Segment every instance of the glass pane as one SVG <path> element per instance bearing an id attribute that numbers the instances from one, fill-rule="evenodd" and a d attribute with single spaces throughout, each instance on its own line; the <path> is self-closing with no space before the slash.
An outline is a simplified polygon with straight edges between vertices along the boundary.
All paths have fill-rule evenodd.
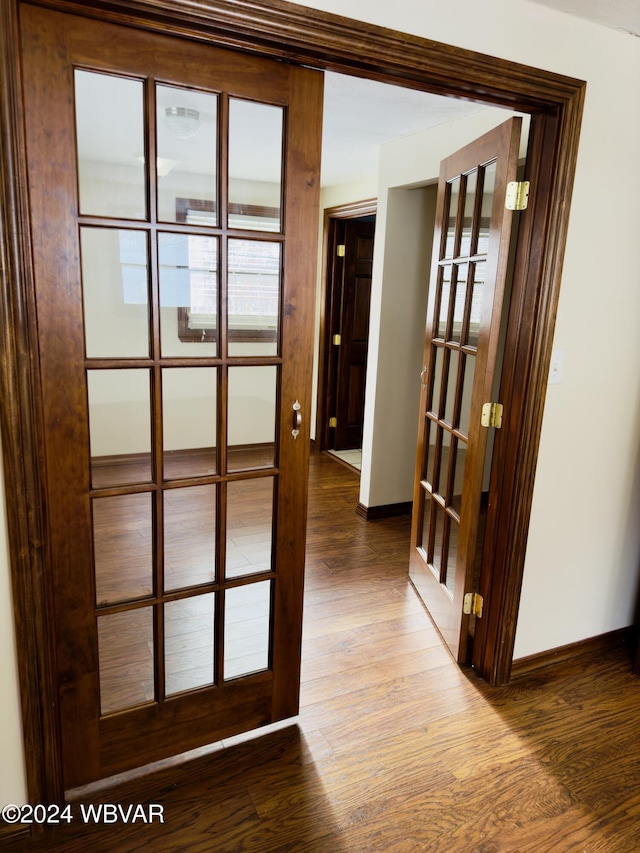
<path id="1" fill-rule="evenodd" d="M 440 298 L 437 338 L 445 338 L 447 334 L 448 319 L 449 315 L 451 286 L 452 265 L 447 265 L 442 270 L 442 282 Z"/>
<path id="2" fill-rule="evenodd" d="M 133 219 L 146 219 L 146 195 L 144 162 L 143 85 L 141 81 L 80 70 L 75 70 L 75 99 L 80 214 Z"/>
<path id="3" fill-rule="evenodd" d="M 90 370 L 87 375 L 88 391 L 92 483 L 95 488 L 151 481 L 151 436 L 149 371 L 144 369 L 104 370 Z"/>
<path id="4" fill-rule="evenodd" d="M 455 242 L 455 234 L 457 218 L 458 205 L 460 186 L 460 178 L 458 177 L 449 183 L 450 190 L 449 207 L 447 222 L 446 242 L 444 258 L 451 258 L 454 256 Z"/>
<path id="5" fill-rule="evenodd" d="M 277 243 L 230 239 L 228 243 L 228 293 L 227 297 L 229 338 L 228 355 L 277 355 L 277 337 L 279 324 L 280 300 L 281 245 Z"/>
<path id="6" fill-rule="evenodd" d="M 157 125 L 158 218 L 162 221 L 175 222 L 195 222 L 208 225 L 217 225 L 217 95 L 174 87 L 156 85 Z"/>
<path id="7" fill-rule="evenodd" d="M 95 499 L 92 504 L 93 514 L 93 530 L 96 600 L 98 606 L 149 596 L 153 593 L 152 499 L 150 493 L 144 493 Z"/>
<path id="8" fill-rule="evenodd" d="M 424 497 L 424 507 L 422 520 L 421 539 L 418 547 L 421 547 L 424 552 L 424 557 L 428 562 L 429 541 L 429 537 L 431 518 L 431 513 L 432 499 L 429 494 L 430 493 L 425 492 Z"/>
<path id="9" fill-rule="evenodd" d="M 453 426 L 455 426 L 454 422 L 455 408 L 457 393 L 458 368 L 460 357 L 459 350 L 450 350 L 449 368 L 448 372 L 447 383 L 446 400 L 444 416 L 444 420 Z"/>
<path id="10" fill-rule="evenodd" d="M 482 196 L 481 214 L 478 237 L 477 254 L 484 254 L 488 251 L 488 247 L 493 199 L 495 185 L 496 169 L 496 161 L 485 167 L 484 172 L 483 197 Z"/>
<path id="11" fill-rule="evenodd" d="M 147 357 L 149 353 L 148 272 L 146 236 L 144 232 L 82 227 L 80 233 L 86 352 L 88 358 L 113 357 Z"/>
<path id="12" fill-rule="evenodd" d="M 435 433 L 434 444 L 432 450 L 432 464 L 429 470 L 429 481 L 432 487 L 432 492 L 439 492 L 440 474 L 443 465 L 443 431 L 441 427 L 437 427 L 434 431 Z M 445 470 L 446 468 L 446 458 L 444 461 Z"/>
<path id="13" fill-rule="evenodd" d="M 433 412 L 436 416 L 440 416 L 440 404 L 442 380 L 442 372 L 444 356 L 444 349 L 441 347 L 432 347 L 432 358 L 435 359 L 431 406 L 429 407 L 429 411 Z"/>
<path id="14" fill-rule="evenodd" d="M 459 430 L 467 437 L 469 433 L 469 419 L 471 406 L 476 359 L 474 355 L 466 355 L 465 360 L 461 404 L 461 408 L 459 420 Z"/>
<path id="15" fill-rule="evenodd" d="M 217 469 L 216 459 L 217 391 L 217 368 L 186 368 L 166 368 L 162 369 L 164 479 L 174 479 L 215 474 Z"/>
<path id="16" fill-rule="evenodd" d="M 444 581 L 446 588 L 452 593 L 454 592 L 456 568 L 457 564 L 459 533 L 459 523 L 450 517 L 448 517 L 448 549 L 446 571 Z"/>
<path id="17" fill-rule="evenodd" d="M 153 607 L 145 607 L 139 609 L 111 614 L 98 617 L 98 642 L 100 685 L 100 705 L 102 714 L 153 702 L 155 697 Z"/>
<path id="18" fill-rule="evenodd" d="M 227 518 L 226 577 L 230 578 L 272 570 L 272 558 L 274 477 L 262 478 L 227 483 Z"/>
<path id="19" fill-rule="evenodd" d="M 486 261 L 482 261 L 473 265 L 473 276 L 471 308 L 470 314 L 469 327 L 466 341 L 467 345 L 477 347 L 480 327 L 482 316 L 482 310 L 485 286 Z"/>
<path id="20" fill-rule="evenodd" d="M 234 471 L 270 467 L 275 464 L 275 443 L 277 368 L 273 366 L 230 367 L 228 373 L 229 394 L 228 405 L 228 451 L 227 466 L 229 471 Z"/>
<path id="21" fill-rule="evenodd" d="M 477 180 L 477 170 L 473 170 L 467 177 L 461 239 L 461 245 L 459 254 L 462 256 L 467 256 L 471 254 L 471 249 L 473 218 L 476 194 Z"/>
<path id="22" fill-rule="evenodd" d="M 218 259 L 219 251 L 218 238 L 198 235 L 160 233 L 158 239 L 159 274 L 161 330 L 161 348 L 163 357 L 215 357 L 217 353 L 218 279 Z"/>
<path id="23" fill-rule="evenodd" d="M 164 604 L 165 658 L 165 694 L 169 695 L 214 684 L 214 651 L 215 593 L 211 593 L 169 602 Z"/>
<path id="24" fill-rule="evenodd" d="M 225 596 L 224 665 L 224 679 L 230 679 L 269 668 L 271 589 L 271 581 L 262 581 L 226 590 Z"/>
<path id="25" fill-rule="evenodd" d="M 434 491 L 440 494 L 443 498 L 447 499 L 448 495 L 447 489 L 448 485 L 450 458 L 450 447 L 452 439 L 451 434 L 445 431 L 439 430 L 442 434 L 441 443 L 442 441 L 439 470 L 437 480 Z"/>
<path id="26" fill-rule="evenodd" d="M 215 581 L 216 549 L 216 485 L 203 485 L 185 488 L 165 490 L 163 494 L 164 514 L 164 590 L 172 590 Z"/>
<path id="27" fill-rule="evenodd" d="M 454 442 L 455 447 L 454 458 L 454 463 L 455 467 L 453 493 L 450 505 L 453 510 L 460 516 L 463 488 L 466 457 L 466 444 L 459 440 Z"/>
<path id="28" fill-rule="evenodd" d="M 467 289 L 467 282 L 468 264 L 461 264 L 457 269 L 457 280 L 455 290 L 455 300 L 454 307 L 453 326 L 451 332 L 451 341 L 460 342 L 462 333 Z"/>
<path id="29" fill-rule="evenodd" d="M 441 507 L 434 501 L 433 510 L 434 508 L 434 516 L 433 520 L 434 526 L 434 536 L 433 557 L 430 561 L 440 581 L 442 579 L 445 566 L 445 557 L 444 553 L 445 545 L 445 514 Z"/>
<path id="30" fill-rule="evenodd" d="M 229 105 L 229 204 L 228 227 L 268 231 L 281 231 L 281 181 L 283 142 L 283 108 L 230 98 Z"/>
<path id="31" fill-rule="evenodd" d="M 423 467 L 421 479 L 426 481 L 432 485 L 433 468 L 436 436 L 436 431 L 429 418 L 425 418 L 425 429 Z"/>

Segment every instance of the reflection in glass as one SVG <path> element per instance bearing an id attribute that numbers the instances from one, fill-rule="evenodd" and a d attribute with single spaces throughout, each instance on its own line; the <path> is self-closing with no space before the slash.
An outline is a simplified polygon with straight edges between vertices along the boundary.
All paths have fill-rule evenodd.
<path id="1" fill-rule="evenodd" d="M 279 243 L 232 239 L 228 240 L 228 293 L 227 297 L 229 338 L 228 355 L 275 355 L 277 351 L 277 336 L 279 324 L 280 298 L 281 247 Z"/>
<path id="2" fill-rule="evenodd" d="M 457 177 L 449 183 L 450 194 L 449 199 L 449 209 L 447 221 L 447 226 L 445 250 L 444 258 L 451 258 L 454 256 L 455 244 L 455 237 L 460 186 L 460 178 Z"/>
<path id="3" fill-rule="evenodd" d="M 150 493 L 141 493 L 94 499 L 92 503 L 96 602 L 98 606 L 131 600 L 151 595 L 153 591 L 152 501 Z"/>
<path id="4" fill-rule="evenodd" d="M 158 219 L 167 222 L 195 221 L 194 216 L 200 211 L 199 224 L 217 225 L 216 197 L 217 133 L 217 96 L 196 90 L 156 85 L 157 127 Z M 195 214 L 188 221 L 186 214 L 187 208 Z"/>
<path id="5" fill-rule="evenodd" d="M 81 214 L 132 219 L 146 219 L 145 169 L 142 156 L 145 149 L 143 127 L 143 81 L 75 69 L 75 99 L 78 160 L 79 204 Z"/>
<path id="6" fill-rule="evenodd" d="M 217 368 L 203 368 L 183 367 L 179 368 L 163 368 L 162 373 L 164 471 L 165 480 L 193 476 L 216 474 Z"/>
<path id="7" fill-rule="evenodd" d="M 166 696 L 214 684 L 214 645 L 215 593 L 210 593 L 164 603 L 165 685 Z"/>
<path id="8" fill-rule="evenodd" d="M 439 580 L 443 580 L 444 570 L 446 565 L 445 542 L 445 514 L 441 507 L 434 501 L 433 506 L 434 514 L 432 520 L 434 527 L 434 536 L 433 555 L 431 563 Z"/>
<path id="9" fill-rule="evenodd" d="M 495 184 L 496 170 L 496 163 L 495 161 L 484 168 L 484 180 L 477 249 L 477 254 L 485 254 L 488 250 L 488 246 Z"/>
<path id="10" fill-rule="evenodd" d="M 448 264 L 442 270 L 442 283 L 440 297 L 439 314 L 437 336 L 439 338 L 446 338 L 450 303 L 450 301 L 452 266 Z"/>
<path id="11" fill-rule="evenodd" d="M 459 421 L 459 430 L 466 436 L 468 436 L 469 430 L 469 419 L 471 406 L 476 359 L 474 355 L 466 355 L 464 369 L 460 416 Z"/>
<path id="12" fill-rule="evenodd" d="M 271 231 L 281 231 L 281 184 L 283 141 L 283 109 L 280 107 L 230 98 L 229 103 L 229 208 L 228 225 L 232 228 Z"/>
<path id="13" fill-rule="evenodd" d="M 274 488 L 274 477 L 262 478 L 227 483 L 227 510 L 226 577 L 231 578 L 272 570 L 272 532 Z"/>
<path id="14" fill-rule="evenodd" d="M 271 581 L 263 581 L 225 590 L 224 658 L 224 678 L 229 679 L 267 669 L 269 664 L 271 591 Z"/>
<path id="15" fill-rule="evenodd" d="M 229 471 L 236 471 L 270 467 L 275 464 L 275 443 L 277 372 L 277 366 L 229 367 L 228 376 L 228 455 L 227 466 Z"/>
<path id="16" fill-rule="evenodd" d="M 450 350 L 450 354 L 445 407 L 444 420 L 453 426 L 457 426 L 454 421 L 458 382 L 458 370 L 460 355 L 458 350 Z"/>
<path id="17" fill-rule="evenodd" d="M 202 485 L 191 487 L 165 490 L 163 494 L 164 516 L 163 534 L 164 538 L 164 590 L 172 590 L 215 581 L 216 549 L 216 485 Z"/>
<path id="18" fill-rule="evenodd" d="M 149 352 L 148 279 L 147 244 L 145 232 L 85 227 L 80 228 L 83 302 L 86 352 L 88 358 L 113 357 L 147 357 Z"/>
<path id="19" fill-rule="evenodd" d="M 155 697 L 153 615 L 153 607 L 143 607 L 138 609 L 99 616 L 97 622 L 100 683 L 100 705 L 102 714 L 108 713 L 152 702 Z"/>
<path id="20" fill-rule="evenodd" d="M 467 345 L 477 347 L 482 314 L 485 284 L 486 261 L 483 261 L 473 264 L 473 277 L 471 307 L 468 332 L 466 341 Z"/>
<path id="21" fill-rule="evenodd" d="M 454 453 L 453 457 L 454 471 L 454 476 L 453 493 L 450 505 L 453 510 L 460 516 L 463 488 L 466 457 L 466 443 L 459 440 L 454 440 Z"/>
<path id="22" fill-rule="evenodd" d="M 218 238 L 198 235 L 160 233 L 158 239 L 159 279 L 161 314 L 161 347 L 163 356 L 208 357 L 217 355 L 218 277 Z"/>
<path id="23" fill-rule="evenodd" d="M 441 347 L 432 347 L 432 360 L 435 360 L 434 369 L 434 375 L 432 389 L 432 395 L 431 404 L 427 409 L 437 416 L 440 417 L 440 405 L 442 381 L 442 372 L 444 356 L 444 349 Z"/>
<path id="24" fill-rule="evenodd" d="M 461 337 L 464 317 L 467 287 L 467 280 L 468 264 L 462 264 L 457 267 L 454 310 L 453 325 L 451 332 L 451 340 L 457 342 L 461 342 Z"/>
<path id="25" fill-rule="evenodd" d="M 467 177 L 464 207 L 460 252 L 460 256 L 467 256 L 471 254 L 471 249 L 473 218 L 475 204 L 477 180 L 477 170 L 473 170 Z"/>
<path id="26" fill-rule="evenodd" d="M 432 422 L 429 418 L 425 418 L 424 437 L 424 444 L 423 467 L 421 479 L 432 485 L 432 477 L 436 435 L 435 426 L 432 426 Z"/>
<path id="27" fill-rule="evenodd" d="M 455 585 L 455 578 L 457 562 L 457 552 L 459 537 L 459 523 L 449 516 L 447 525 L 448 529 L 448 549 L 446 571 L 444 582 L 447 589 L 453 594 Z"/>
<path id="28" fill-rule="evenodd" d="M 424 506 L 422 520 L 421 541 L 417 545 L 423 549 L 425 561 L 429 562 L 429 537 L 431 517 L 431 511 L 432 499 L 428 492 L 424 491 Z"/>
<path id="29" fill-rule="evenodd" d="M 433 473 L 432 476 L 433 492 L 445 496 L 446 492 L 448 469 L 448 445 L 450 438 L 449 433 L 445 433 L 439 426 L 436 433 L 436 443 Z"/>
<path id="30" fill-rule="evenodd" d="M 120 485 L 151 480 L 151 435 L 149 371 L 145 369 L 89 370 L 87 374 L 92 482 L 93 487 Z"/>

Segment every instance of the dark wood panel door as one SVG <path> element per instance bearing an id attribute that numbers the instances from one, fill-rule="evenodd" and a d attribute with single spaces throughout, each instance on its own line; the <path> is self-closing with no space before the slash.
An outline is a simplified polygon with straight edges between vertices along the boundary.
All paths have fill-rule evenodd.
<path id="1" fill-rule="evenodd" d="M 375 218 L 369 217 L 365 219 L 343 220 L 343 241 L 344 251 L 340 298 L 339 334 L 340 342 L 337 348 L 336 381 L 336 422 L 333 449 L 342 450 L 362 447 L 371 291 Z"/>
<path id="2" fill-rule="evenodd" d="M 22 19 L 27 141 L 47 479 L 46 503 L 65 787 L 72 787 L 298 713 L 309 426 L 309 400 L 322 95 L 321 73 L 187 41 L 25 6 Z"/>
<path id="3" fill-rule="evenodd" d="M 512 212 L 505 207 L 506 187 L 516 176 L 522 120 L 515 117 L 441 162 L 427 319 L 415 479 L 410 571 L 411 578 L 454 657 L 465 661 L 470 615 L 463 613 L 464 595 L 472 591 L 480 518 L 488 429 L 481 424 L 483 405 L 491 402 L 506 276 Z"/>

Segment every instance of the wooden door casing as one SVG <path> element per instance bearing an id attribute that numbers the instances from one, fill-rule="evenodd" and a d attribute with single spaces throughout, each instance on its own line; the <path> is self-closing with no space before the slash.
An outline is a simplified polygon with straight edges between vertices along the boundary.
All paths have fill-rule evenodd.
<path id="1" fill-rule="evenodd" d="M 314 267 L 309 249 L 316 235 L 322 78 L 315 72 L 202 45 L 192 45 L 185 56 L 183 41 L 26 6 L 22 17 L 28 156 L 45 441 L 48 514 L 65 787 L 77 785 L 297 713 L 301 633 L 309 421 Z M 219 91 L 285 107 L 287 118 L 283 231 L 271 237 L 284 245 L 280 349 L 277 356 L 254 358 L 250 363 L 273 366 L 279 376 L 275 465 L 266 471 L 275 480 L 275 560 L 265 575 L 272 588 L 272 617 L 269 667 L 262 672 L 163 700 L 160 665 L 156 663 L 156 700 L 129 711 L 101 715 L 95 594 L 92 567 L 90 478 L 88 466 L 89 430 L 85 373 L 89 368 L 148 368 L 158 378 L 163 364 L 179 367 L 179 360 L 161 358 L 157 309 L 151 308 L 152 343 L 151 358 L 109 362 L 85 358 L 78 223 L 105 226 L 101 217 L 79 217 L 77 206 L 73 101 L 73 67 Z M 225 357 L 225 323 L 221 323 L 219 356 L 194 362 L 217 367 L 223 384 L 230 365 L 238 367 L 247 361 Z M 162 456 L 161 398 L 152 391 L 153 457 Z M 163 633 L 161 609 L 168 595 L 158 585 L 147 603 L 154 609 L 154 644 Z M 155 485 L 132 486 L 128 491 L 150 494 L 155 503 L 165 486 L 156 473 Z M 242 473 L 226 473 L 224 460 L 220 474 L 198 481 L 223 484 L 242 478 Z M 298 440 L 292 436 L 294 400 L 301 401 L 302 424 Z M 222 597 L 228 584 L 217 578 L 210 591 Z M 136 221 L 134 226 L 154 234 L 155 222 Z M 221 425 L 227 421 L 223 402 L 218 412 Z M 156 537 L 156 561 L 163 548 Z M 221 629 L 216 627 L 216 643 L 221 642 Z"/>
<path id="2" fill-rule="evenodd" d="M 466 661 L 469 616 L 463 613 L 463 596 L 472 591 L 480 518 L 488 429 L 481 425 L 482 404 L 491 402 L 507 272 L 512 213 L 505 208 L 506 186 L 516 178 L 522 120 L 514 117 L 441 162 L 427 318 L 416 459 L 410 565 L 410 577 L 456 660 Z M 495 173 L 489 211 L 484 211 L 484 179 L 492 167 Z M 474 191 L 467 196 L 467 181 L 478 180 Z M 475 297 L 479 287 L 481 302 L 476 308 Z M 473 336 L 470 325 L 475 311 L 476 318 Z M 463 479 L 456 468 L 464 466 Z"/>

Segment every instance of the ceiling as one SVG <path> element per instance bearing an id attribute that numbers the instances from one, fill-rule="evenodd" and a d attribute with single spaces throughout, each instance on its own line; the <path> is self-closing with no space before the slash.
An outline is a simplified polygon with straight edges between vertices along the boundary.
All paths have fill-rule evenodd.
<path id="1" fill-rule="evenodd" d="M 324 187 L 366 177 L 377 173 L 379 146 L 387 142 L 484 110 L 483 105 L 389 85 L 365 79 L 326 72 L 325 81 L 321 183 Z"/>
<path id="2" fill-rule="evenodd" d="M 640 36 L 640 0 L 530 0 L 543 5 L 616 29 Z"/>
<path id="3" fill-rule="evenodd" d="M 327 186 L 376 173 L 379 146 L 393 139 L 421 131 L 479 111 L 483 105 L 475 104 L 327 72 L 325 76 L 325 101 L 322 172 L 322 185 Z M 530 0 L 537 3 L 606 26 L 640 36 L 640 0 Z"/>

